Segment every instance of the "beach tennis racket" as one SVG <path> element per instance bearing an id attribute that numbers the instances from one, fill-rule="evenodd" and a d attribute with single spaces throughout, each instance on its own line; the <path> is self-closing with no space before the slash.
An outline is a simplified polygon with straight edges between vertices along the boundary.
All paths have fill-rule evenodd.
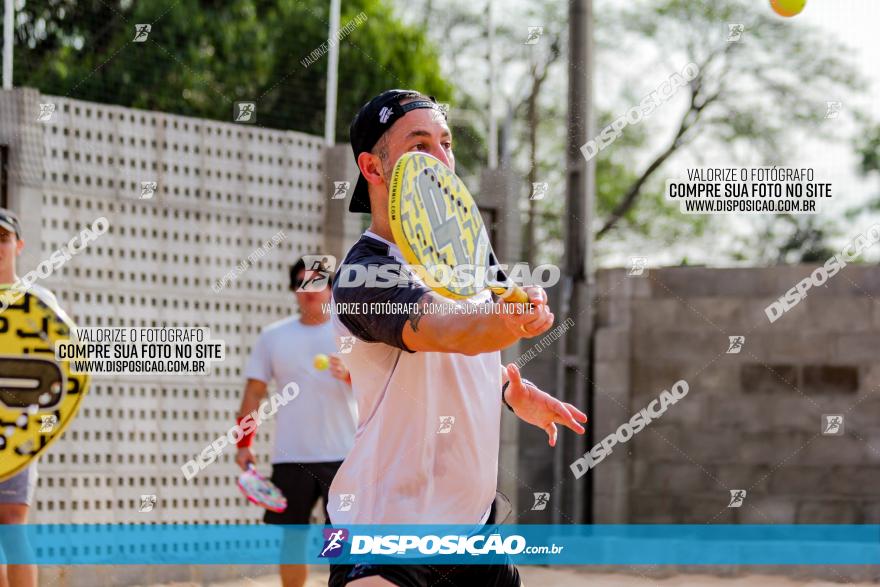
<path id="1" fill-rule="evenodd" d="M 528 303 L 528 295 L 503 272 L 493 250 L 479 209 L 467 188 L 454 172 L 434 157 L 420 152 L 409 152 L 401 156 L 394 168 L 389 188 L 389 219 L 393 236 L 405 260 L 429 288 L 441 295 L 453 299 L 466 299 L 488 289 L 509 303 Z"/>
<path id="2" fill-rule="evenodd" d="M 89 375 L 85 373 L 70 373 L 70 361 L 55 361 L 55 343 L 75 338 L 75 324 L 53 300 L 38 293 L 36 288 L 27 292 L 0 287 L 0 296 L 4 296 L 0 308 L 0 482 L 16 475 L 47 451 L 52 443 L 59 438 L 76 415 L 89 386 Z"/>
<path id="3" fill-rule="evenodd" d="M 278 488 L 273 483 L 257 472 L 253 464 L 249 463 L 247 469 L 238 477 L 237 482 L 238 487 L 249 501 L 268 510 L 279 513 L 285 511 L 287 504 L 287 500 Z"/>

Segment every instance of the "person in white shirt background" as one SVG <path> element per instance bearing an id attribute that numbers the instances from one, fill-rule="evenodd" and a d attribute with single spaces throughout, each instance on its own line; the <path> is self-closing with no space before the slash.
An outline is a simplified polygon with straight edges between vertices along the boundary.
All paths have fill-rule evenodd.
<path id="1" fill-rule="evenodd" d="M 288 506 L 283 513 L 267 511 L 263 519 L 267 524 L 308 524 L 315 504 L 321 500 L 326 514 L 328 487 L 352 445 L 357 418 L 355 401 L 351 391 L 348 371 L 336 355 L 337 345 L 327 306 L 330 302 L 332 275 L 307 268 L 301 258 L 290 270 L 290 288 L 296 297 L 299 314 L 265 326 L 253 348 L 244 372 L 246 383 L 239 413 L 239 421 L 256 409 L 267 396 L 269 385 L 274 382 L 279 392 L 292 381 L 300 388 L 295 398 L 280 408 L 275 416 L 275 435 L 272 453 L 272 481 L 286 497 Z M 302 587 L 307 580 L 307 567 L 303 565 L 280 565 L 283 587 Z M 235 462 L 244 470 L 256 460 L 250 448 L 255 432 L 241 438 Z M 330 369 L 320 370 L 314 364 L 314 356 L 324 354 L 330 357 Z"/>

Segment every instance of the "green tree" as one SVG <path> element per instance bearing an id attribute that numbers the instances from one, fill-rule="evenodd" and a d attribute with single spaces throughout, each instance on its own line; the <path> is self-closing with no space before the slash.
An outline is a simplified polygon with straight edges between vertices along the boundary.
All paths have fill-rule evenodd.
<path id="1" fill-rule="evenodd" d="M 27 0 L 17 15 L 15 85 L 36 87 L 44 93 L 221 120 L 231 120 L 234 101 L 256 101 L 258 125 L 323 134 L 327 58 L 324 54 L 311 64 L 301 61 L 328 40 L 329 1 L 317 0 L 182 0 L 178 2 L 115 0 Z M 340 24 L 341 28 L 362 12 L 367 18 L 340 41 L 337 140 L 347 141 L 349 121 L 360 105 L 375 94 L 391 87 L 414 87 L 444 100 L 451 99 L 451 86 L 441 77 L 436 52 L 419 30 L 399 22 L 383 0 L 351 0 L 345 2 Z M 149 23 L 152 28 L 146 41 L 134 43 L 135 25 Z"/>
<path id="2" fill-rule="evenodd" d="M 861 135 L 856 139 L 855 144 L 859 159 L 858 169 L 863 176 L 880 175 L 880 125 L 876 124 L 866 129 L 865 133 Z M 872 200 L 870 207 L 875 210 L 880 208 L 880 193 Z M 864 120 L 866 128 L 870 125 Z"/>
<path id="3" fill-rule="evenodd" d="M 619 51 L 644 43 L 646 39 L 656 40 L 658 50 L 657 64 L 672 72 L 681 70 L 682 64 L 695 63 L 700 71 L 687 88 L 687 107 L 678 114 L 672 135 L 654 152 L 629 186 L 621 193 L 597 235 L 603 237 L 633 210 L 646 193 L 646 187 L 666 162 L 687 148 L 696 153 L 708 146 L 727 150 L 733 162 L 740 160 L 743 152 L 760 155 L 764 161 L 779 165 L 786 163 L 783 156 L 798 136 L 798 130 L 809 130 L 824 119 L 826 97 L 864 88 L 864 83 L 850 63 L 846 49 L 823 33 L 800 23 L 795 24 L 765 14 L 752 3 L 742 0 L 722 0 L 698 3 L 682 0 L 659 0 L 651 5 L 628 8 L 615 13 L 602 30 L 603 46 L 613 46 Z M 744 24 L 742 39 L 734 42 L 727 42 L 726 22 Z M 669 62 L 670 55 L 678 67 Z"/>

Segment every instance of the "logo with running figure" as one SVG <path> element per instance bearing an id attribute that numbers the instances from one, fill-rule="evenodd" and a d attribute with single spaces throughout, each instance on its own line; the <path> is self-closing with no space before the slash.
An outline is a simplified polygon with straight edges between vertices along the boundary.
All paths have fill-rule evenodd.
<path id="1" fill-rule="evenodd" d="M 545 510 L 549 502 L 550 496 L 550 492 L 534 492 L 534 503 L 532 507 L 532 511 L 541 511 Z"/>
<path id="2" fill-rule="evenodd" d="M 821 431 L 822 435 L 842 435 L 844 430 L 844 416 L 841 414 L 822 414 L 822 429 Z"/>
<path id="3" fill-rule="evenodd" d="M 826 101 L 826 108 L 825 119 L 838 119 L 842 109 L 842 102 L 838 101 Z"/>
<path id="4" fill-rule="evenodd" d="M 523 43 L 526 45 L 533 45 L 537 44 L 543 34 L 544 30 L 544 26 L 529 26 L 528 29 L 528 35 L 526 41 Z"/>
<path id="5" fill-rule="evenodd" d="M 355 494 L 339 494 L 340 502 L 338 509 L 339 512 L 349 511 L 352 509 L 355 498 Z"/>
<path id="6" fill-rule="evenodd" d="M 450 106 L 448 103 L 437 103 L 433 109 L 431 113 L 432 121 L 437 122 L 446 122 L 448 119 L 448 117 Z"/>
<path id="7" fill-rule="evenodd" d="M 738 508 L 742 506 L 747 494 L 747 490 L 735 489 L 730 490 L 730 500 L 728 508 Z"/>
<path id="8" fill-rule="evenodd" d="M 321 552 L 319 555 L 320 558 L 334 558 L 339 556 L 343 551 L 343 545 L 349 536 L 349 531 L 342 528 L 337 529 L 331 528 L 323 528 L 324 538 L 324 544 Z"/>
<path id="9" fill-rule="evenodd" d="M 543 200 L 548 190 L 549 184 L 546 182 L 532 182 L 532 193 L 529 199 L 532 200 Z"/>
<path id="10" fill-rule="evenodd" d="M 338 353 L 343 354 L 350 354 L 352 350 L 355 343 L 355 336 L 341 336 L 337 338 Z"/>
<path id="11" fill-rule="evenodd" d="M 631 258 L 629 270 L 627 274 L 629 276 L 642 276 L 647 266 L 648 261 L 647 257 L 635 256 Z"/>
<path id="12" fill-rule="evenodd" d="M 303 261 L 306 269 L 306 273 L 302 282 L 299 286 L 296 291 L 301 292 L 313 292 L 322 291 L 328 287 L 330 276 L 336 268 L 336 258 L 331 255 L 303 255 Z"/>
<path id="13" fill-rule="evenodd" d="M 739 354 L 743 347 L 745 340 L 745 336 L 729 336 L 729 346 L 726 352 L 728 354 Z"/>
<path id="14" fill-rule="evenodd" d="M 153 511 L 154 508 L 157 502 L 157 496 L 154 494 L 147 494 L 139 496 L 141 500 L 139 507 L 139 512 L 144 513 Z"/>
<path id="15" fill-rule="evenodd" d="M 334 192 L 331 199 L 345 199 L 348 191 L 350 187 L 350 182 L 346 181 L 334 181 Z"/>
<path id="16" fill-rule="evenodd" d="M 455 421 L 455 416 L 439 416 L 439 426 L 436 434 L 446 434 L 450 433 L 454 425 Z"/>
<path id="17" fill-rule="evenodd" d="M 52 122 L 56 109 L 55 103 L 40 103 L 40 111 L 38 116 L 37 121 L 42 122 Z"/>
<path id="18" fill-rule="evenodd" d="M 727 40 L 729 42 L 738 42 L 742 37 L 745 30 L 744 24 L 738 23 L 729 23 L 728 26 L 729 28 Z"/>
<path id="19" fill-rule="evenodd" d="M 41 418 L 40 432 L 52 432 L 57 424 L 58 423 L 58 419 L 56 415 L 52 414 L 53 415 L 42 415 Z"/>
<path id="20" fill-rule="evenodd" d="M 146 41 L 151 31 L 151 24 L 135 24 L 135 35 L 132 41 L 142 43 Z"/>
<path id="21" fill-rule="evenodd" d="M 234 102 L 234 110 L 233 121 L 237 123 L 250 124 L 256 124 L 256 102 Z"/>
<path id="22" fill-rule="evenodd" d="M 157 187 L 157 181 L 141 181 L 141 192 L 140 199 L 152 199 L 155 194 Z"/>

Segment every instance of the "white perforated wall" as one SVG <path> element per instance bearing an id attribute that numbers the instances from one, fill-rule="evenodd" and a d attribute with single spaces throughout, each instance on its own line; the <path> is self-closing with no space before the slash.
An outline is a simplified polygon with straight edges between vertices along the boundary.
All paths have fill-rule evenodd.
<path id="1" fill-rule="evenodd" d="M 287 288 L 287 268 L 298 255 L 321 251 L 326 203 L 322 140 L 301 133 L 276 131 L 44 96 L 28 95 L 10 116 L 18 131 L 0 130 L 0 139 L 13 147 L 12 182 L 22 181 L 12 203 L 25 219 L 26 252 L 18 273 L 28 271 L 102 215 L 110 221 L 110 230 L 44 282 L 80 326 L 208 326 L 214 338 L 226 341 L 227 361 L 215 365 L 209 376 L 95 376 L 81 413 L 62 438 L 41 461 L 34 523 L 74 522 L 255 522 L 262 512 L 241 498 L 233 481 L 237 471 L 232 452 L 187 483 L 179 467 L 233 424 L 243 385 L 241 369 L 261 327 L 291 313 L 295 304 Z M 281 230 L 287 238 L 218 294 L 211 286 Z M 37 122 L 38 102 L 56 104 L 54 122 Z M 141 494 L 157 494 L 157 504 L 151 513 L 138 512 Z M 143 181 L 156 181 L 157 189 L 152 199 L 140 199 Z M 257 435 L 258 455 L 269 446 L 270 426 Z M 42 152 L 25 138 L 42 136 Z"/>

